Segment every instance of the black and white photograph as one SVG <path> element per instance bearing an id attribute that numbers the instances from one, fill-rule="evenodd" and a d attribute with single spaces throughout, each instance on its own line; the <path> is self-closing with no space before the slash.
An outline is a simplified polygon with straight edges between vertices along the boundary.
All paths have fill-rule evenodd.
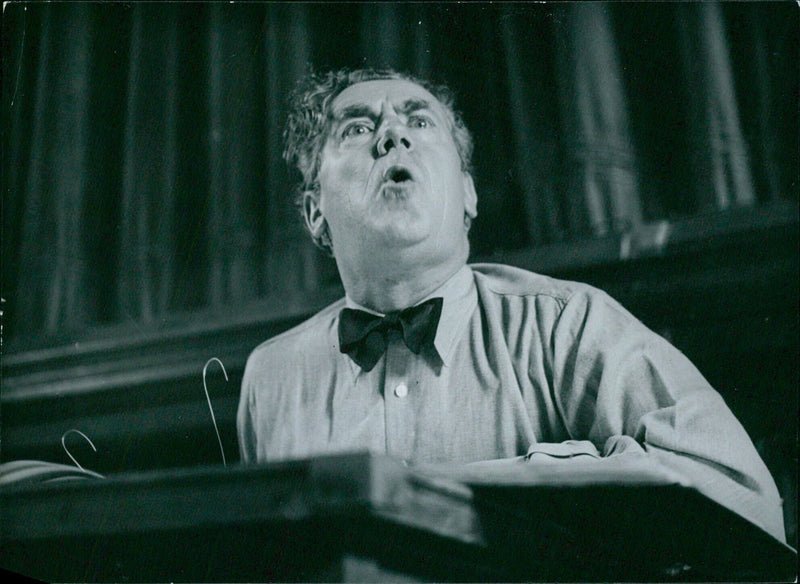
<path id="1" fill-rule="evenodd" d="M 233 1 L 10 1 L 2 4 L 2 212 L 0 274 L 0 572 L 22 582 L 103 583 L 407 582 L 796 582 L 800 315 L 800 5 L 793 1 L 294 2 Z"/>

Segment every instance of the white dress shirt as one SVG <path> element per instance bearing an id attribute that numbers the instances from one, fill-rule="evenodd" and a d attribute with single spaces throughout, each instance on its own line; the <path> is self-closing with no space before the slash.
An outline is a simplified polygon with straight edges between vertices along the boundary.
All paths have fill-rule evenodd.
<path id="1" fill-rule="evenodd" d="M 267 341 L 253 351 L 246 366 L 237 421 L 242 462 L 261 462 L 361 449 L 390 455 L 414 463 L 464 462 L 548 455 L 586 454 L 589 442 L 598 457 L 625 452 L 642 453 L 689 478 L 698 490 L 785 541 L 781 503 L 775 484 L 744 429 L 717 393 L 682 353 L 649 329 L 605 293 L 585 284 L 562 281 L 507 266 L 480 264 L 464 267 L 428 297 L 443 297 L 444 302 L 434 350 L 415 356 L 394 332 L 390 337 L 386 353 L 368 373 L 338 349 L 338 314 L 345 305 L 362 309 L 348 298 L 341 299 L 298 326 Z"/>

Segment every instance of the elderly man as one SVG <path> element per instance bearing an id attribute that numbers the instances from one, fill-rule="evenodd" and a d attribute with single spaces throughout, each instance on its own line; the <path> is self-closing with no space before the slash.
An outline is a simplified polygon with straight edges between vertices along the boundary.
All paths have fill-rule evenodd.
<path id="1" fill-rule="evenodd" d="M 477 211 L 477 195 L 470 172 L 471 138 L 447 90 L 395 72 L 365 70 L 313 76 L 300 88 L 287 129 L 286 159 L 297 166 L 304 177 L 299 195 L 306 224 L 316 242 L 334 256 L 347 295 L 305 322 L 257 347 L 248 360 L 237 417 L 242 460 L 249 463 L 367 449 L 414 463 L 498 461 L 523 464 L 543 456 L 606 456 L 635 453 L 688 476 L 697 489 L 784 540 L 781 504 L 775 484 L 746 433 L 722 400 L 684 355 L 647 328 L 605 293 L 586 285 L 558 280 L 503 265 L 468 265 L 468 231 Z"/>

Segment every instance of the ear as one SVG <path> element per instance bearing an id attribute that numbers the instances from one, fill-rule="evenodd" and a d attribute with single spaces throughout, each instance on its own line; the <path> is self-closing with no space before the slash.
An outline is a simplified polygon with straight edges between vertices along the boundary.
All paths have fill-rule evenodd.
<path id="1" fill-rule="evenodd" d="M 477 196 L 473 179 L 470 173 L 464 171 L 463 175 L 464 185 L 464 205 L 466 214 L 473 219 L 477 216 Z"/>
<path id="2" fill-rule="evenodd" d="M 319 195 L 316 191 L 308 190 L 303 192 L 303 213 L 306 224 L 313 238 L 318 239 L 322 236 L 325 228 L 325 219 L 321 211 L 319 200 Z"/>

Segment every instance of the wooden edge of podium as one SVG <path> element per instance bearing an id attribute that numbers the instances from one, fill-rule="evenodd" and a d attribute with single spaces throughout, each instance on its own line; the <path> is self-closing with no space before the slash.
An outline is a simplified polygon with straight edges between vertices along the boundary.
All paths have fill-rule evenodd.
<path id="1" fill-rule="evenodd" d="M 490 557 L 497 566 L 507 565 L 522 578 L 534 566 L 546 566 L 547 559 L 573 558 L 578 567 L 621 557 L 613 547 L 626 539 L 633 556 L 643 549 L 613 510 L 629 513 L 627 528 L 639 526 L 643 517 L 653 517 L 653 525 L 641 524 L 641 538 L 664 538 L 657 521 L 679 523 L 681 517 L 700 516 L 718 531 L 707 539 L 721 545 L 731 541 L 732 548 L 718 557 L 702 558 L 702 551 L 713 551 L 696 524 L 688 533 L 683 525 L 668 527 L 665 533 L 675 536 L 677 544 L 660 543 L 670 556 L 683 557 L 680 539 L 685 532 L 701 555 L 688 558 L 730 574 L 751 574 L 757 581 L 773 573 L 779 577 L 796 575 L 796 552 L 742 518 L 681 484 L 619 489 L 619 485 L 570 487 L 535 486 L 535 498 L 526 487 L 465 486 L 454 480 L 421 474 L 390 457 L 363 453 L 352 453 L 250 466 L 208 467 L 124 474 L 101 479 L 81 479 L 0 489 L 0 525 L 3 547 L 10 542 L 14 549 L 48 550 L 63 541 L 126 537 L 141 538 L 151 534 L 180 533 L 199 528 L 222 532 L 230 528 L 250 528 L 263 524 L 346 520 L 369 527 L 382 524 L 394 535 L 403 530 L 425 535 L 416 541 L 446 541 L 483 558 Z M 752 563 L 756 571 L 747 573 L 750 552 L 763 553 L 766 557 Z M 670 566 L 658 559 L 659 573 L 668 579 Z M 613 542 L 602 544 L 609 536 L 603 522 L 620 524 L 611 528 Z M 529 559 L 538 553 L 543 560 L 539 565 Z M 653 505 L 654 491 L 665 496 Z M 600 542 L 594 548 L 581 538 Z M 672 579 L 687 579 L 677 572 Z M 604 578 L 614 578 L 613 569 Z M 585 525 L 594 519 L 599 525 Z"/>
<path id="2" fill-rule="evenodd" d="M 469 489 L 454 483 L 439 482 L 435 485 L 409 479 L 409 470 L 396 459 L 364 453 L 353 453 L 249 466 L 211 467 L 120 474 L 103 479 L 79 479 L 39 484 L 13 486 L 0 490 L 0 503 L 4 539 L 17 540 L 106 535 L 117 533 L 180 529 L 200 524 L 221 525 L 283 520 L 294 521 L 315 517 L 361 512 L 370 513 L 472 543 L 480 541 L 475 513 L 472 509 Z"/>
<path id="3" fill-rule="evenodd" d="M 400 558 L 414 571 L 424 574 L 434 556 L 439 564 L 436 579 L 450 579 L 446 566 L 459 570 L 464 579 L 487 571 L 480 565 L 486 556 L 468 488 L 458 485 L 409 480 L 409 469 L 395 459 L 363 453 L 354 453 L 249 466 L 209 467 L 123 474 L 100 479 L 78 479 L 42 484 L 18 485 L 0 489 L 0 566 L 42 578 L 66 581 L 99 581 L 124 577 L 148 581 L 161 580 L 180 581 L 197 573 L 197 551 L 186 547 L 199 542 L 209 558 L 227 557 L 231 565 L 202 573 L 211 581 L 229 581 L 231 571 L 249 581 L 251 568 L 264 579 L 264 569 L 279 579 L 340 578 L 324 566 L 340 565 L 343 557 L 377 558 L 388 565 Z M 253 556 L 241 551 L 260 545 L 266 546 Z M 97 549 L 107 549 L 110 555 L 98 555 Z M 330 556 L 338 548 L 344 556 Z M 402 573 L 405 564 L 394 567 Z"/>

